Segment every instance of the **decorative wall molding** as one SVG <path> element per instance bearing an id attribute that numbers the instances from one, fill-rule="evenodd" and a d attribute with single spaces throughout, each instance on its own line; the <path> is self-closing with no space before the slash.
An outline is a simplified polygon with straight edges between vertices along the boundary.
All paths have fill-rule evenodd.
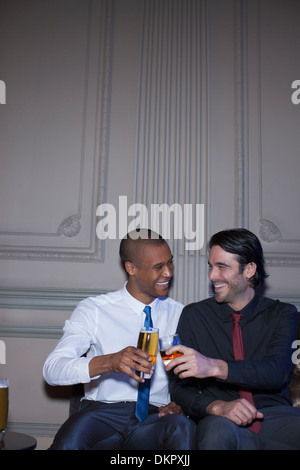
<path id="1" fill-rule="evenodd" d="M 247 4 L 245 0 L 236 0 L 234 4 L 235 46 L 235 58 L 236 56 L 235 66 L 236 100 L 235 104 L 236 126 L 236 199 L 235 215 L 236 226 L 243 227 L 249 224 L 248 218 L 249 214 L 248 199 L 248 166 L 247 164 L 249 156 L 248 139 L 248 95 L 246 90 L 248 86 L 247 63 L 247 47 L 248 43 L 247 26 Z"/>
<path id="2" fill-rule="evenodd" d="M 88 297 L 100 295 L 106 293 L 107 291 L 95 289 L 77 289 L 45 288 L 21 288 L 8 287 L 4 288 L 0 288 L 0 308 L 7 308 L 31 310 L 73 310 L 78 304 L 82 300 Z"/>
<path id="3" fill-rule="evenodd" d="M 5 338 L 13 337 L 14 338 L 21 338 L 42 339 L 40 338 L 47 339 L 60 339 L 63 333 L 63 327 L 28 327 L 15 325 L 13 326 L 0 326 L 0 337 Z"/>
<path id="4" fill-rule="evenodd" d="M 79 290 L 44 289 L 12 289 L 0 289 L 0 309 L 12 308 L 17 309 L 32 310 L 36 309 L 48 311 L 63 310 L 69 310 L 70 312 L 77 306 L 79 302 L 85 298 L 103 294 L 108 291 L 99 291 L 84 289 Z M 60 326 L 43 327 L 39 326 L 9 325 L 0 325 L 0 337 L 29 338 L 60 339 L 64 329 Z M 300 295 L 292 295 L 276 293 L 268 293 L 268 297 L 281 300 L 282 302 L 291 303 L 300 311 Z"/>
<path id="5" fill-rule="evenodd" d="M 59 289 L 21 288 L 0 288 L 0 309 L 42 310 L 46 312 L 55 311 L 70 311 L 70 313 L 74 310 L 80 301 L 86 298 L 103 294 L 108 292 L 103 290 L 85 289 Z M 31 338 L 58 339 L 62 336 L 63 330 L 62 326 L 41 326 L 7 325 L 0 324 L 0 337 Z"/>
<path id="6" fill-rule="evenodd" d="M 142 44 L 140 58 L 137 143 L 136 148 L 134 202 L 142 203 L 149 209 L 151 204 L 178 204 L 183 208 L 185 204 L 200 204 L 208 201 L 208 173 L 209 79 L 207 0 L 190 0 L 186 2 L 174 0 L 161 2 L 143 2 Z M 184 303 L 207 296 L 207 275 L 203 276 L 206 259 L 201 250 L 186 251 L 183 240 L 173 240 L 173 232 L 168 240 L 172 249 L 177 272 L 184 272 L 186 276 L 179 276 L 180 280 L 175 277 L 173 287 L 174 297 Z M 205 214 L 205 235 L 209 231 Z"/>
<path id="7" fill-rule="evenodd" d="M 293 295 L 283 294 L 277 293 L 279 294 L 273 293 L 275 294 L 270 293 L 270 295 L 268 292 L 268 297 L 279 300 L 286 303 L 289 303 L 295 306 L 300 313 L 300 295 Z"/>
<path id="8" fill-rule="evenodd" d="M 262 142 L 264 137 L 261 126 L 262 115 L 261 90 L 262 73 L 261 54 L 261 30 L 262 26 L 261 19 L 261 10 L 262 6 L 259 1 L 235 0 L 236 20 L 236 107 L 236 140 L 237 144 L 236 185 L 236 220 L 237 226 L 249 227 L 255 218 L 258 228 L 258 234 L 262 241 L 268 244 L 264 246 L 266 265 L 281 267 L 300 266 L 300 254 L 297 249 L 300 239 L 290 239 L 284 238 L 278 223 L 267 219 L 264 214 L 262 193 L 263 183 L 263 165 Z M 257 180 L 250 180 L 249 163 L 257 156 L 250 155 L 249 144 L 255 142 L 256 137 L 258 150 L 257 170 Z M 249 186 L 257 188 L 258 194 L 258 205 L 254 208 L 250 199 Z M 249 99 L 251 86 L 252 93 L 256 94 L 257 103 L 255 108 L 259 114 L 255 116 L 251 115 L 252 110 Z M 256 57 L 256 63 L 250 62 L 250 53 Z M 257 127 L 251 130 L 250 120 L 256 123 Z M 267 247 L 276 242 L 275 248 Z"/>
<path id="9" fill-rule="evenodd" d="M 34 436 L 47 436 L 54 437 L 62 424 L 41 423 L 17 422 L 8 422 L 7 430 L 10 431 L 23 433 L 28 434 Z"/>
<path id="10" fill-rule="evenodd" d="M 85 80 L 84 88 L 84 103 L 82 113 L 80 180 L 78 187 L 78 198 L 76 212 L 66 217 L 58 224 L 57 231 L 52 233 L 30 232 L 22 230 L 13 232 L 4 231 L 0 232 L 0 258 L 11 259 L 60 261 L 58 260 L 104 261 L 104 244 L 96 235 L 96 207 L 105 201 L 106 196 L 108 149 L 109 136 L 111 88 L 111 67 L 113 46 L 114 0 L 89 0 L 86 4 L 88 22 L 86 43 L 85 64 L 83 64 Z M 68 87 L 68 78 L 64 81 Z M 83 235 L 83 226 L 85 231 Z"/>

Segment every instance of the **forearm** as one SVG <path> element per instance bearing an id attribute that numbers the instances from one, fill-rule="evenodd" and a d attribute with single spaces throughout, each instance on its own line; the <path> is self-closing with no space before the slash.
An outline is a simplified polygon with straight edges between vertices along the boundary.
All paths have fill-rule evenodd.
<path id="1" fill-rule="evenodd" d="M 71 357 L 65 356 L 61 357 L 53 353 L 47 359 L 44 366 L 43 370 L 43 374 L 46 382 L 50 385 L 70 385 L 78 383 L 86 383 L 90 382 L 89 367 L 89 359 L 85 357 Z"/>
<path id="2" fill-rule="evenodd" d="M 109 354 L 101 356 L 96 356 L 91 359 L 89 363 L 89 374 L 91 378 L 98 376 L 106 372 L 109 372 L 113 370 L 113 354 Z"/>
<path id="3" fill-rule="evenodd" d="M 113 370 L 113 354 L 109 354 L 100 356 L 94 356 L 92 359 L 84 357 L 77 358 L 67 357 L 60 357 L 53 354 L 47 360 L 44 367 L 44 376 L 46 381 L 51 385 L 67 385 L 84 382 L 85 383 L 89 382 L 91 378 L 98 376 L 106 372 L 109 372 Z"/>
<path id="4" fill-rule="evenodd" d="M 64 333 L 54 350 L 50 353 L 45 362 L 43 370 L 44 377 L 47 383 L 51 385 L 70 385 L 78 383 L 88 383 L 91 379 L 89 373 L 89 365 L 90 357 L 96 354 L 98 353 L 92 345 L 94 342 L 92 327 L 93 323 L 91 319 L 93 317 L 80 309 L 78 306 L 73 313 L 70 319 L 66 321 L 64 328 Z M 90 351 L 89 357 L 85 357 L 86 351 Z"/>
<path id="5" fill-rule="evenodd" d="M 228 376 L 228 365 L 226 361 L 221 360 L 217 359 L 212 359 L 208 358 L 209 368 L 207 372 L 207 377 L 212 377 L 216 378 L 220 380 L 226 380 Z"/>
<path id="6" fill-rule="evenodd" d="M 229 383 L 250 387 L 252 389 L 266 389 L 264 390 L 280 389 L 284 383 L 288 381 L 291 364 L 290 358 L 272 358 L 274 359 L 269 359 L 253 361 L 228 361 L 228 374 L 225 380 Z"/>

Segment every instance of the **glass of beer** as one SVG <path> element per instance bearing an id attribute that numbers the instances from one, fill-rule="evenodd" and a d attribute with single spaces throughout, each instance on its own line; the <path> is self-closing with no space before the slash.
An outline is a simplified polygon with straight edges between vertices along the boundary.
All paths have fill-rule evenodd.
<path id="1" fill-rule="evenodd" d="M 165 366 L 173 359 L 182 355 L 183 355 L 183 353 L 178 351 L 174 351 L 172 354 L 168 355 L 167 356 L 166 352 L 169 348 L 178 344 L 180 344 L 180 340 L 178 334 L 173 334 L 159 338 L 159 344 L 161 357 L 163 362 Z"/>
<path id="2" fill-rule="evenodd" d="M 3 441 L 7 424 L 8 412 L 8 392 L 9 384 L 8 379 L 0 379 L 0 442 Z"/>
<path id="3" fill-rule="evenodd" d="M 150 355 L 152 359 L 151 363 L 154 365 L 156 361 L 157 352 L 158 346 L 159 330 L 156 328 L 146 327 L 142 327 L 140 331 L 138 340 L 137 347 Z M 140 372 L 140 377 L 147 379 L 151 378 L 151 374 L 143 373 L 145 372 Z"/>

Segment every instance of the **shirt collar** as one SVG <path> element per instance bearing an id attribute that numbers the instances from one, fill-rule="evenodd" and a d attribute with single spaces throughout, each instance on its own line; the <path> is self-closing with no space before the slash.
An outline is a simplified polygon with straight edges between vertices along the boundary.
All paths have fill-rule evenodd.
<path id="1" fill-rule="evenodd" d="M 245 317 L 250 317 L 256 309 L 258 302 L 259 298 L 257 294 L 255 294 L 251 301 L 239 312 Z"/>
<path id="2" fill-rule="evenodd" d="M 126 288 L 127 282 L 126 282 L 123 287 L 122 291 L 125 301 L 136 314 L 141 315 L 143 312 L 145 305 L 145 304 L 141 302 L 130 294 Z M 148 305 L 154 310 L 158 308 L 159 298 L 156 298 L 155 300 Z"/>
<path id="3" fill-rule="evenodd" d="M 251 300 L 239 313 L 241 313 L 244 318 L 247 317 L 247 320 L 254 313 L 258 304 L 259 298 L 259 297 L 256 293 L 253 298 Z M 225 304 L 219 304 L 221 308 L 220 311 L 223 321 L 232 321 L 231 316 L 231 314 L 235 312 L 228 304 L 224 303 Z"/>

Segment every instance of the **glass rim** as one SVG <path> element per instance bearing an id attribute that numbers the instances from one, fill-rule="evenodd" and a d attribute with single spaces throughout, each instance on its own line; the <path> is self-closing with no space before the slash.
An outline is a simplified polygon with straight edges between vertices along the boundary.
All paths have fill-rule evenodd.
<path id="1" fill-rule="evenodd" d="M 9 386 L 9 379 L 4 378 L 0 378 L 0 388 L 8 388 Z"/>
<path id="2" fill-rule="evenodd" d="M 160 329 L 151 327 L 147 327 L 143 326 L 145 327 L 141 327 L 140 332 L 158 333 L 160 331 L 158 330 Z"/>
<path id="3" fill-rule="evenodd" d="M 166 339 L 172 337 L 178 337 L 179 339 L 179 335 L 178 333 L 175 333 L 171 334 L 160 337 L 160 339 L 163 339 L 161 340 Z"/>

